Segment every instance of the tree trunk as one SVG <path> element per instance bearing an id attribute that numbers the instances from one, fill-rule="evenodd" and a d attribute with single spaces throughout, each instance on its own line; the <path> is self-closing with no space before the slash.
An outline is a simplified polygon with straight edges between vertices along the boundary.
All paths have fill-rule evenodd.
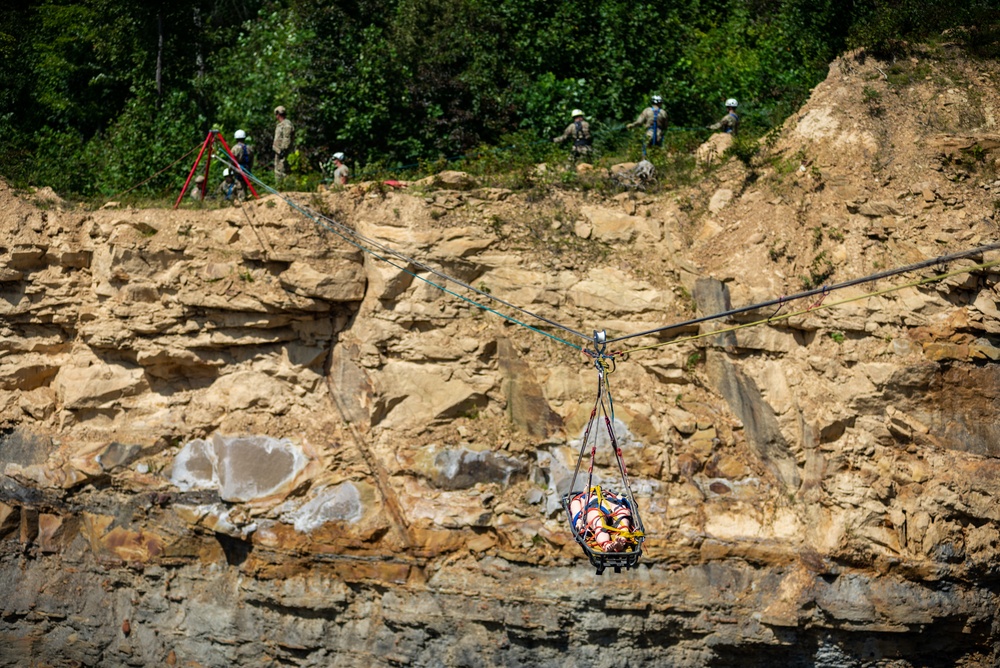
<path id="1" fill-rule="evenodd" d="M 162 70 L 163 48 L 164 40 L 163 27 L 162 10 L 157 13 L 158 46 L 155 77 L 155 81 L 157 97 L 157 109 L 162 103 Z"/>
<path id="2" fill-rule="evenodd" d="M 193 23 L 196 29 L 196 55 L 197 77 L 202 79 L 205 75 L 205 66 L 203 50 L 202 33 L 202 19 L 199 7 L 193 7 Z"/>

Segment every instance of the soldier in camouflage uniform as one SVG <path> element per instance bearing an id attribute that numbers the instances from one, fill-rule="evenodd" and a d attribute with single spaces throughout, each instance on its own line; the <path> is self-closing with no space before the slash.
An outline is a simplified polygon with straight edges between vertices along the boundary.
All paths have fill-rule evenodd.
<path id="1" fill-rule="evenodd" d="M 254 156 L 250 146 L 246 142 L 246 132 L 240 128 L 234 135 L 235 143 L 232 149 L 232 155 L 243 172 L 252 174 Z M 241 177 L 241 181 L 248 187 L 249 183 L 246 177 Z"/>
<path id="2" fill-rule="evenodd" d="M 588 123 L 584 119 L 584 114 L 582 110 L 576 109 L 572 111 L 572 121 L 567 127 L 562 135 L 553 139 L 554 143 L 561 143 L 569 138 L 573 140 L 571 156 L 573 162 L 581 158 L 588 157 L 591 153 L 591 147 L 592 139 Z"/>
<path id="3" fill-rule="evenodd" d="M 242 180 L 236 180 L 234 171 L 227 168 L 223 170 L 223 180 L 218 186 L 215 193 L 225 202 L 231 203 L 240 202 L 245 199 L 245 192 Z"/>
<path id="4" fill-rule="evenodd" d="M 274 155 L 274 172 L 276 187 L 289 174 L 289 168 L 287 158 L 291 151 L 294 141 L 294 128 L 291 122 L 286 118 L 286 109 L 282 106 L 277 106 L 274 111 L 277 122 L 274 135 L 273 147 Z"/>
<path id="5" fill-rule="evenodd" d="M 243 171 L 252 172 L 254 156 L 250 146 L 246 142 L 246 132 L 243 130 L 237 130 L 234 134 L 235 143 L 232 148 L 232 154 Z"/>
<path id="6" fill-rule="evenodd" d="M 667 128 L 667 113 L 661 108 L 662 102 L 662 98 L 658 95 L 654 95 L 651 100 L 651 106 L 644 109 L 636 120 L 626 126 L 629 129 L 640 126 L 646 128 L 646 134 L 647 140 L 651 146 L 658 146 L 662 145 L 664 135 Z"/>
<path id="7" fill-rule="evenodd" d="M 335 168 L 333 175 L 333 184 L 344 186 L 348 184 L 350 173 L 350 169 L 344 164 L 345 156 L 343 152 L 336 152 L 332 157 L 332 161 Z"/>
<path id="8" fill-rule="evenodd" d="M 738 104 L 736 99 L 731 98 L 726 100 L 725 106 L 727 107 L 728 114 L 717 123 L 709 126 L 710 129 L 717 130 L 722 130 L 723 132 L 735 135 L 738 131 L 739 127 L 739 118 L 735 112 Z"/>
<path id="9" fill-rule="evenodd" d="M 194 184 L 190 189 L 188 193 L 189 197 L 199 202 L 205 200 L 205 177 L 202 175 L 198 175 L 194 180 Z"/>

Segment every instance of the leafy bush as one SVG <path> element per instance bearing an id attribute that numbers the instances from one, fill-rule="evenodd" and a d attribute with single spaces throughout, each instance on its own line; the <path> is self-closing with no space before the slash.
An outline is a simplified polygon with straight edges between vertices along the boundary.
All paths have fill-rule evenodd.
<path id="1" fill-rule="evenodd" d="M 193 0 L 147 4 L 115 0 L 28 0 L 0 17 L 0 172 L 8 178 L 77 193 L 110 193 L 128 187 L 180 156 L 215 126 L 229 138 L 238 127 L 255 139 L 260 173 L 266 176 L 275 105 L 286 105 L 297 132 L 297 176 L 313 173 L 334 151 L 346 152 L 358 176 L 383 171 L 396 177 L 419 173 L 463 155 L 468 168 L 491 174 L 505 167 L 563 158 L 547 141 L 566 126 L 571 108 L 582 108 L 591 122 L 598 154 L 638 159 L 642 151 L 641 134 L 621 131 L 656 94 L 664 95 L 671 150 L 687 150 L 702 128 L 721 117 L 726 97 L 738 98 L 742 135 L 753 139 L 780 125 L 826 74 L 829 61 L 849 42 L 879 53 L 895 53 L 910 39 L 951 30 L 950 37 L 983 54 L 997 49 L 998 24 L 987 0 L 959 0 L 948 5 L 911 0 L 703 0 L 697 3 L 629 3 L 619 0 L 556 4 L 546 0 L 364 0 L 336 4 L 323 0 L 239 0 L 206 6 Z M 154 178 L 147 191 L 170 190 L 185 173 Z M 650 151 L 650 159 L 684 179 L 684 161 L 667 164 Z M 739 143 L 732 154 L 749 164 L 754 159 L 751 143 Z"/>

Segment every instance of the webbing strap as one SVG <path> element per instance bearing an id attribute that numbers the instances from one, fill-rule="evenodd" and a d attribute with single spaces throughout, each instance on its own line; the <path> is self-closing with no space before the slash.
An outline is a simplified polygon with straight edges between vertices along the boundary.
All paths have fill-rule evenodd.
<path id="1" fill-rule="evenodd" d="M 610 519 L 615 523 L 609 524 L 605 519 L 601 519 L 601 529 L 622 536 L 637 543 L 637 539 L 643 536 L 643 529 L 629 481 L 620 444 L 614 431 L 613 420 L 613 404 L 603 356 L 595 360 L 598 377 L 597 397 L 585 430 L 569 490 L 569 494 L 576 492 L 576 483 L 593 431 L 593 441 L 590 445 L 590 459 L 586 492 L 580 492 L 577 496 L 585 496 L 585 502 L 582 510 L 570 516 L 571 528 L 576 536 L 586 540 L 587 531 L 595 531 L 587 519 L 587 511 L 596 506 L 603 518 L 607 516 L 606 503 L 599 486 L 593 485 L 593 476 L 598 436 L 593 430 L 594 424 L 599 412 L 604 421 L 621 479 L 623 488 L 619 496 L 625 508 L 619 508 Z M 632 521 L 630 530 L 621 529 L 620 525 L 627 512 Z M 602 339 L 595 331 L 595 343 L 598 349 L 602 351 Z M 582 514 L 584 521 L 584 530 L 577 530 L 577 523 Z"/>

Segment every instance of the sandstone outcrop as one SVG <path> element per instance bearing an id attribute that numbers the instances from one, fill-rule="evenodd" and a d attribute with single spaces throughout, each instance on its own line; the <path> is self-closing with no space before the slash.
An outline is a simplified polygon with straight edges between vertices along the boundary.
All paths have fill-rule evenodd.
<path id="1" fill-rule="evenodd" d="M 567 665 L 996 665 L 1000 510 L 1000 431 L 1000 251 L 712 322 L 701 317 L 998 240 L 994 178 L 955 158 L 974 145 L 992 166 L 1000 156 L 995 127 L 958 127 L 943 138 L 900 110 L 866 113 L 861 88 L 887 85 L 871 64 L 848 54 L 751 167 L 711 154 L 713 165 L 691 189 L 642 195 L 560 190 L 542 169 L 532 193 L 484 187 L 467 174 L 450 173 L 400 191 L 365 185 L 293 199 L 398 252 L 387 263 L 343 239 L 352 236 L 273 196 L 225 210 L 70 209 L 51 197 L 43 210 L 0 183 L 0 665 Z M 646 528 L 645 554 L 638 570 L 596 577 L 571 538 L 561 505 L 581 451 L 599 380 L 592 361 L 579 353 L 597 330 L 624 337 L 606 380 L 614 400 L 613 424 Z M 606 433 L 598 439 L 593 480 L 613 485 L 617 477 Z M 945 94 L 931 78 L 891 92 L 905 100 Z M 943 125 L 965 97 L 937 108 Z M 997 95 L 984 90 L 980 104 L 998 108 Z M 967 74 L 988 64 L 950 64 Z"/>

